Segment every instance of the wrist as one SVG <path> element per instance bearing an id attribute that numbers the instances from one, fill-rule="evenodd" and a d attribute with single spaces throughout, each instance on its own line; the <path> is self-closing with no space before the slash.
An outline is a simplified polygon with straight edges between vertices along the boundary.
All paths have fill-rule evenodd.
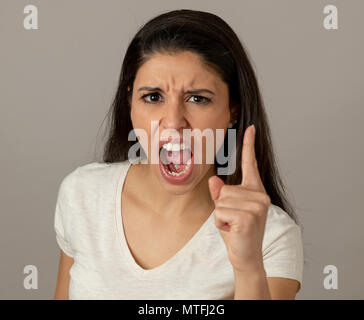
<path id="1" fill-rule="evenodd" d="M 264 276 L 265 278 L 266 274 L 263 264 L 258 264 L 256 265 L 246 266 L 243 268 L 233 268 L 234 273 L 235 277 L 243 277 L 250 276 L 248 277 L 257 276 L 259 277 Z"/>
<path id="2" fill-rule="evenodd" d="M 256 267 L 234 270 L 235 289 L 234 294 L 234 300 L 244 300 L 248 299 L 259 300 L 264 299 L 270 300 L 271 298 L 267 280 L 266 273 L 264 267 L 260 266 L 256 266 Z"/>

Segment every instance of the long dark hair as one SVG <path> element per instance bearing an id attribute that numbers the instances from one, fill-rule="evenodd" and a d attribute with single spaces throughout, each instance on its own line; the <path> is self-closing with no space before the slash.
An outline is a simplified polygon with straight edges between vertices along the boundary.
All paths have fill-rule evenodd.
<path id="1" fill-rule="evenodd" d="M 279 175 L 277 165 L 275 160 L 268 121 L 255 74 L 246 52 L 238 37 L 227 23 L 215 14 L 195 10 L 181 9 L 160 14 L 142 26 L 132 40 L 127 49 L 122 66 L 117 91 L 108 115 L 109 125 L 107 141 L 104 148 L 103 162 L 110 163 L 128 160 L 128 150 L 136 142 L 128 140 L 129 132 L 133 129 L 130 114 L 130 102 L 134 81 L 138 68 L 156 53 L 176 53 L 182 51 L 190 51 L 199 55 L 206 64 L 215 69 L 229 88 L 229 96 L 231 104 L 236 103 L 240 106 L 234 127 L 237 133 L 236 140 L 236 170 L 232 175 L 219 176 L 228 184 L 239 184 L 242 178 L 241 165 L 242 140 L 245 129 L 253 123 L 256 129 L 256 137 L 255 148 L 259 171 L 263 183 L 272 203 L 286 211 L 293 220 L 298 223 L 295 213 L 287 198 L 286 192 L 282 181 Z M 128 85 L 131 90 L 127 91 Z"/>

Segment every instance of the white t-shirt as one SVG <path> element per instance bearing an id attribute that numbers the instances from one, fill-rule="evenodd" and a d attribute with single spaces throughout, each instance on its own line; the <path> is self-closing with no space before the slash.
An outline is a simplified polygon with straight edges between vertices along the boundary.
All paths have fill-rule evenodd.
<path id="1" fill-rule="evenodd" d="M 228 257 L 226 247 L 215 225 L 213 212 L 187 244 L 165 263 L 153 269 L 145 270 L 136 263 L 128 247 L 123 230 L 121 210 L 121 194 L 123 183 L 131 162 L 126 161 L 110 164 L 94 162 L 79 167 L 65 177 L 60 186 L 56 205 L 54 225 L 57 243 L 66 254 L 74 259 L 74 263 L 70 270 L 69 299 L 176 299 L 234 299 L 234 280 L 233 269 Z M 303 267 L 303 251 L 300 227 L 279 206 L 271 205 L 268 212 L 263 243 L 263 260 L 267 277 L 281 277 L 295 279 L 302 283 Z"/>

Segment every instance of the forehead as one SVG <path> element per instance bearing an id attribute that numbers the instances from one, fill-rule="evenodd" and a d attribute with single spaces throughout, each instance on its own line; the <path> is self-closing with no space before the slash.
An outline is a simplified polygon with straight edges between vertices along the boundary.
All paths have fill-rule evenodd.
<path id="1" fill-rule="evenodd" d="M 204 64 L 199 56 L 191 52 L 186 51 L 175 54 L 167 54 L 157 53 L 147 60 L 139 69 L 136 75 L 135 83 L 145 85 L 164 85 L 187 86 L 204 85 L 216 90 L 224 84 L 216 71 Z"/>

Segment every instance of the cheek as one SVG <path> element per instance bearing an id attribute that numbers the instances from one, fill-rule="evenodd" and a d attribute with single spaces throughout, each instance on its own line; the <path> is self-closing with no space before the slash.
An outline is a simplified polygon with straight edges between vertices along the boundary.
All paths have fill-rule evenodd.
<path id="1" fill-rule="evenodd" d="M 202 127 L 214 129 L 219 128 L 225 128 L 227 125 L 229 121 L 230 117 L 230 111 L 228 107 L 224 106 L 215 106 L 215 107 L 202 115 L 199 115 L 195 120 L 199 121 Z"/>
<path id="2" fill-rule="evenodd" d="M 135 106 L 135 103 L 131 108 L 130 114 L 131 118 L 133 124 L 138 123 L 139 123 L 141 119 L 141 115 L 139 111 L 137 106 Z"/>
<path id="3" fill-rule="evenodd" d="M 150 124 L 149 120 L 143 112 L 140 112 L 140 108 L 134 107 L 132 109 L 131 107 L 130 115 L 133 128 L 140 144 L 144 150 L 148 150 L 148 154 L 150 152 L 149 148 L 150 144 Z"/>
<path id="4" fill-rule="evenodd" d="M 209 118 L 205 128 L 207 128 L 211 129 L 213 133 L 214 139 L 213 143 L 215 148 L 217 147 L 217 151 L 223 143 L 230 118 L 230 114 L 223 112 L 225 113 L 220 113 L 216 118 L 216 116 Z"/>
<path id="5" fill-rule="evenodd" d="M 150 126 L 150 120 L 147 113 L 146 114 L 145 109 L 143 113 L 142 107 L 141 109 L 138 105 L 132 106 L 130 114 L 132 123 L 134 128 L 141 128 L 145 130 Z"/>

